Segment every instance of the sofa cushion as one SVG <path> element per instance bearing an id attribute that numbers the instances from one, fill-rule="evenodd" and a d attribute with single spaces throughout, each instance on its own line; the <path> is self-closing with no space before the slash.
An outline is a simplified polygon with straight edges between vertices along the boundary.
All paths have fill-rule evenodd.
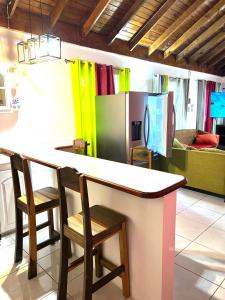
<path id="1" fill-rule="evenodd" d="M 217 135 L 212 134 L 208 133 L 206 134 L 201 134 L 196 136 L 195 141 L 195 146 L 198 145 L 211 145 L 213 147 L 214 145 L 214 147 L 218 145 L 219 141 L 219 136 Z M 210 148 L 209 146 L 208 148 Z"/>
<path id="2" fill-rule="evenodd" d="M 186 149 L 186 146 L 182 143 L 176 138 L 174 138 L 173 144 L 173 148 L 184 149 Z"/>
<path id="3" fill-rule="evenodd" d="M 192 145 L 193 142 L 195 137 L 198 132 L 196 129 L 184 129 L 182 130 L 176 130 L 175 135 L 176 138 L 182 143 L 188 145 Z"/>
<path id="4" fill-rule="evenodd" d="M 214 148 L 203 148 L 198 150 L 202 151 L 206 151 L 214 153 L 220 153 L 225 155 L 225 151 L 220 149 Z"/>

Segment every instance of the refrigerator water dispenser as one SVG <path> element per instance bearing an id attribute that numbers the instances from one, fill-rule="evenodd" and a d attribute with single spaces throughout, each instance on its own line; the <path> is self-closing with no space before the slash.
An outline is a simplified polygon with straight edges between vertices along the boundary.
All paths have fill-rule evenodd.
<path id="1" fill-rule="evenodd" d="M 142 123 L 142 121 L 132 121 L 132 138 L 131 136 L 132 141 L 142 140 L 141 139 Z"/>

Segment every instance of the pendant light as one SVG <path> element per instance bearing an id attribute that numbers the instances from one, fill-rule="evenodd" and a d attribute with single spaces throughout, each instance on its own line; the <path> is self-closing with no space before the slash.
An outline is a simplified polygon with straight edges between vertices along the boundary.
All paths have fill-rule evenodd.
<path id="1" fill-rule="evenodd" d="M 33 64 L 59 59 L 61 59 L 61 39 L 55 35 L 50 33 L 43 34 L 43 21 L 42 6 L 42 2 L 40 1 L 41 20 L 42 28 L 42 34 L 37 37 L 33 37 L 32 33 L 31 10 L 30 4 L 30 0 L 29 1 L 29 18 L 31 38 L 26 41 L 19 42 L 17 45 L 18 59 L 18 63 L 29 64 Z"/>
<path id="2" fill-rule="evenodd" d="M 57 59 L 61 59 L 61 41 L 59 37 L 51 33 L 49 33 L 43 34 L 43 20 L 42 5 L 42 1 L 40 0 L 41 22 L 42 20 L 42 35 L 39 36 L 39 57 L 41 61 L 48 61 Z"/>

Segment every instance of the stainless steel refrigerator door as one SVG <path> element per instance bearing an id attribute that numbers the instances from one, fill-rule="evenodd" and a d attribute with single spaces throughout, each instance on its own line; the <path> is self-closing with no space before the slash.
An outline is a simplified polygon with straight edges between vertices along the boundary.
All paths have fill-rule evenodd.
<path id="1" fill-rule="evenodd" d="M 127 100 L 127 122 L 126 126 L 127 130 L 127 156 L 128 161 L 129 159 L 130 148 L 138 146 L 143 145 L 145 144 L 144 139 L 144 131 L 145 125 L 144 123 L 145 109 L 148 105 L 148 93 L 142 92 L 130 92 L 126 94 Z"/>
<path id="2" fill-rule="evenodd" d="M 126 147 L 126 108 L 125 93 L 121 93 L 117 95 L 97 96 L 96 99 L 96 124 L 97 146 L 97 157 L 114 161 L 126 163 L 127 162 Z"/>

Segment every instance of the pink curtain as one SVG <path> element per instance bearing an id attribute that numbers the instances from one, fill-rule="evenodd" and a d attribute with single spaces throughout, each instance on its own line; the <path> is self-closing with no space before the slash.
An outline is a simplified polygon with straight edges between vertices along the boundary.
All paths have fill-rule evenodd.
<path id="1" fill-rule="evenodd" d="M 211 132 L 212 130 L 212 118 L 210 116 L 210 100 L 211 92 L 213 92 L 215 91 L 216 83 L 212 81 L 207 81 L 206 86 L 206 92 L 205 109 L 205 119 L 204 130 L 208 132 Z"/>
<path id="2" fill-rule="evenodd" d="M 99 95 L 106 95 L 115 94 L 114 80 L 113 75 L 113 68 L 111 65 L 107 66 L 107 65 L 96 64 L 96 94 Z"/>

